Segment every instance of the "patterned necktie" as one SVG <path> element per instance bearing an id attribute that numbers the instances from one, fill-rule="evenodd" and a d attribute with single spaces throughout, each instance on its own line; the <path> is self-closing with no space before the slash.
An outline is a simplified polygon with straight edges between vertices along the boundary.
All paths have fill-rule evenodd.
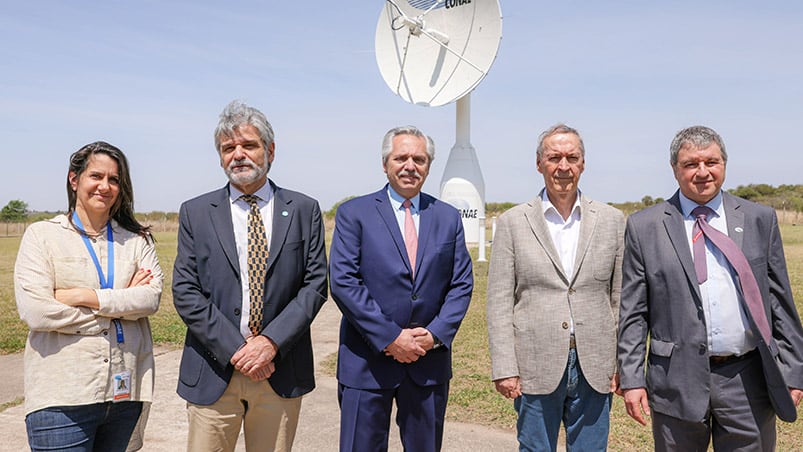
<path id="1" fill-rule="evenodd" d="M 248 221 L 247 259 L 250 300 L 249 298 L 250 312 L 248 325 L 253 335 L 260 335 L 263 313 L 265 283 L 269 250 L 267 238 L 261 213 L 257 202 L 259 198 L 254 195 L 244 195 L 240 197 L 250 205 Z"/>
<path id="2" fill-rule="evenodd" d="M 737 245 L 729 237 L 708 224 L 707 217 L 713 214 L 713 210 L 706 206 L 698 206 L 691 213 L 697 218 L 693 231 L 698 230 L 717 248 L 721 251 L 738 275 L 738 282 L 749 312 L 765 343 L 769 344 L 771 334 L 769 325 L 763 305 L 759 288 L 754 275 L 746 258 Z M 693 244 L 695 267 L 699 283 L 704 282 L 707 278 L 704 240 L 697 240 L 698 234 L 693 232 Z M 699 252 L 702 257 L 698 258 L 698 241 L 701 248 Z"/>
<path id="3" fill-rule="evenodd" d="M 417 233 L 411 211 L 412 202 L 407 198 L 402 204 L 405 210 L 404 234 L 405 244 L 413 275 L 414 277 L 417 249 Z"/>

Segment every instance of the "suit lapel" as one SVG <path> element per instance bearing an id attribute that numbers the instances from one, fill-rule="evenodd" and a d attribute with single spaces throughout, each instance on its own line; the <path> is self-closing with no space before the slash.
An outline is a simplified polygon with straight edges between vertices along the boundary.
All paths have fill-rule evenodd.
<path id="1" fill-rule="evenodd" d="M 228 185 L 218 191 L 217 199 L 210 203 L 210 220 L 215 233 L 227 259 L 239 278 L 240 271 L 239 267 L 231 214 L 231 204 L 229 198 L 229 191 Z"/>
<path id="2" fill-rule="evenodd" d="M 395 215 L 385 190 L 380 190 L 375 197 L 377 211 L 383 221 L 400 257 L 403 261 L 408 269 L 410 269 L 410 264 L 403 238 Z M 420 245 L 418 254 L 420 255 Z"/>
<path id="3" fill-rule="evenodd" d="M 700 296 L 699 287 L 689 244 L 689 240 L 687 235 L 679 199 L 679 192 L 676 192 L 674 196 L 667 201 L 665 212 L 666 216 L 663 223 L 674 250 L 688 279 L 692 282 L 691 286 L 694 287 L 699 300 Z"/>
<path id="4" fill-rule="evenodd" d="M 269 270 L 274 265 L 286 239 L 290 225 L 292 222 L 295 210 L 292 204 L 292 200 L 286 196 L 285 191 L 270 182 L 274 192 L 274 206 L 269 254 L 268 265 Z"/>
<path id="5" fill-rule="evenodd" d="M 739 249 L 743 249 L 744 227 L 744 214 L 736 197 L 732 196 L 726 192 L 723 192 L 723 202 L 728 230 L 728 236 L 735 242 Z"/>
<path id="6" fill-rule="evenodd" d="M 581 194 L 580 203 L 580 228 L 574 266 L 573 272 L 572 283 L 579 273 L 588 249 L 598 221 L 598 212 L 585 197 Z"/>
<path id="7" fill-rule="evenodd" d="M 432 226 L 434 222 L 433 216 L 435 210 L 429 207 L 437 200 L 422 193 L 421 194 L 419 203 L 419 219 L 418 242 L 416 257 L 416 268 L 414 274 L 418 275 L 421 267 L 422 259 L 431 236 Z"/>
<path id="8" fill-rule="evenodd" d="M 526 220 L 531 228 L 536 239 L 542 247 L 565 282 L 568 284 L 568 279 L 564 271 L 563 266 L 551 237 L 543 212 L 543 209 L 540 197 L 538 197 L 529 204 L 528 209 L 524 211 Z"/>

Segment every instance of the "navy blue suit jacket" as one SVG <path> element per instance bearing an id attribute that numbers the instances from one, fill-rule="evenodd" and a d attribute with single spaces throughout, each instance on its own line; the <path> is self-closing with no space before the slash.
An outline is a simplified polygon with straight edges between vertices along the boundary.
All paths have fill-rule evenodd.
<path id="1" fill-rule="evenodd" d="M 443 384 L 451 378 L 451 344 L 469 305 L 473 288 L 472 264 L 466 248 L 461 218 L 453 207 L 421 192 L 420 196 L 418 243 L 415 275 L 413 279 L 402 234 L 389 200 L 386 187 L 378 192 L 347 201 L 338 208 L 330 255 L 330 276 L 332 296 L 344 315 L 341 325 L 337 376 L 340 383 L 357 389 L 388 389 L 398 386 L 406 375 L 419 385 Z M 385 355 L 383 350 L 398 337 L 402 328 L 425 327 L 445 345 L 431 351 L 413 363 L 403 364 Z"/>
<path id="2" fill-rule="evenodd" d="M 188 327 L 180 368 L 178 394 L 191 403 L 202 405 L 214 403 L 226 389 L 234 370 L 229 360 L 244 342 L 239 329 L 242 303 L 240 272 L 232 223 L 229 190 L 227 186 L 183 203 L 179 215 L 178 249 L 173 274 L 173 296 L 176 309 Z M 276 370 L 268 380 L 276 393 L 283 397 L 299 397 L 314 388 L 313 358 L 309 326 L 327 297 L 324 227 L 318 202 L 302 194 L 277 187 L 270 182 L 275 192 L 273 221 L 266 282 L 262 334 L 271 338 L 280 347 L 275 362 Z"/>

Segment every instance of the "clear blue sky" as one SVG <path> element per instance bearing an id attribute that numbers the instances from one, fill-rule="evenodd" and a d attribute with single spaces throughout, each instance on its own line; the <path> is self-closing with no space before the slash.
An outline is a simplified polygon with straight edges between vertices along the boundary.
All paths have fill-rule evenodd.
<path id="1" fill-rule="evenodd" d="M 385 86 L 374 61 L 374 34 L 383 0 L 341 1 L 69 1 L 5 2 L 0 22 L 0 207 L 12 199 L 24 199 L 33 210 L 57 210 L 66 208 L 65 178 L 68 156 L 82 145 L 102 138 L 123 149 L 131 161 L 137 211 L 177 211 L 182 201 L 225 184 L 211 136 L 221 108 L 235 97 L 264 110 L 276 131 L 277 154 L 270 176 L 278 184 L 317 197 L 325 210 L 344 197 L 374 191 L 385 182 L 379 154 L 381 136 L 394 125 L 415 124 L 434 137 L 438 151 L 425 190 L 436 195 L 448 153 L 454 142 L 454 104 L 430 109 L 406 104 Z M 503 37 L 497 61 L 472 96 L 472 142 L 478 151 L 486 186 L 486 201 L 526 201 L 544 184 L 533 163 L 537 133 L 560 120 L 580 129 L 587 147 L 586 170 L 579 185 L 588 195 L 603 201 L 617 202 L 672 195 L 676 185 L 668 165 L 668 145 L 677 129 L 697 123 L 713 127 L 723 136 L 730 155 L 725 189 L 748 183 L 803 184 L 803 164 L 797 132 L 803 128 L 803 6 L 797 1 L 550 2 L 502 0 Z"/>

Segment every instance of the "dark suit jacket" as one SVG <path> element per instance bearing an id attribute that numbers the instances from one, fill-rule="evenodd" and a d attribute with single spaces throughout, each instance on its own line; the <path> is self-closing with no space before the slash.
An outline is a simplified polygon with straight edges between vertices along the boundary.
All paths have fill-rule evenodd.
<path id="1" fill-rule="evenodd" d="M 415 280 L 411 276 L 410 264 L 401 232 L 385 188 L 378 192 L 353 199 L 339 206 L 330 254 L 330 276 L 332 296 L 344 315 L 341 326 L 337 376 L 341 384 L 359 389 L 388 389 L 398 386 L 406 375 L 419 385 L 443 384 L 451 378 L 451 345 L 469 304 L 473 288 L 472 264 L 466 248 L 461 218 L 453 207 L 426 194 L 421 194 Z M 402 364 L 382 352 L 400 333 L 402 328 L 423 326 L 444 343 L 444 347 L 432 350 L 414 363 Z"/>
<path id="2" fill-rule="evenodd" d="M 225 390 L 234 370 L 229 360 L 244 341 L 239 329 L 242 301 L 240 273 L 231 216 L 228 186 L 182 203 L 179 215 L 178 249 L 173 276 L 173 296 L 176 309 L 188 327 L 178 382 L 178 394 L 189 402 L 202 405 L 214 403 Z M 275 196 L 266 285 L 262 334 L 271 338 L 280 347 L 275 361 L 276 369 L 269 381 L 276 393 L 283 397 L 299 397 L 314 388 L 313 359 L 309 326 L 327 297 L 324 229 L 318 202 L 302 194 L 274 186 Z"/>
<path id="3" fill-rule="evenodd" d="M 646 387 L 652 408 L 658 412 L 689 421 L 700 421 L 705 417 L 709 401 L 709 359 L 705 321 L 699 288 L 677 193 L 670 200 L 631 215 L 627 221 L 620 314 L 618 355 L 622 389 Z M 774 338 L 767 344 L 759 339 L 759 350 L 771 400 L 779 417 L 784 420 L 794 420 L 797 414 L 786 386 L 803 388 L 803 332 L 793 299 L 785 262 L 781 239 L 774 210 L 723 192 L 723 200 L 729 235 L 743 251 L 757 280 Z M 647 348 L 647 333 L 651 338 L 645 379 L 644 359 Z"/>

